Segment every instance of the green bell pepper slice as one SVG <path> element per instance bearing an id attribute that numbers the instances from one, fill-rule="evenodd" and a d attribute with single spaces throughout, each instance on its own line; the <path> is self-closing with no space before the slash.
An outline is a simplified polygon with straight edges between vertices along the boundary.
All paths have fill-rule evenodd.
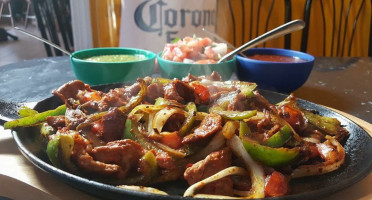
<path id="1" fill-rule="evenodd" d="M 302 110 L 304 114 L 306 119 L 310 121 L 309 122 L 318 128 L 326 132 L 327 133 L 332 135 L 336 134 L 338 129 L 341 125 L 340 120 L 339 122 L 336 118 L 332 118 L 324 116 L 317 115 L 311 112 L 304 110 Z"/>
<path id="2" fill-rule="evenodd" d="M 164 85 L 169 83 L 173 80 L 169 79 L 160 77 L 155 77 L 157 78 L 153 78 L 152 83 L 160 83 Z"/>
<path id="3" fill-rule="evenodd" d="M 158 173 L 158 167 L 157 163 L 156 158 L 152 151 L 147 151 L 143 156 L 142 158 L 145 162 L 149 164 L 150 167 L 149 174 L 150 172 L 149 176 L 152 177 L 156 176 Z"/>
<path id="4" fill-rule="evenodd" d="M 261 162 L 266 165 L 269 166 L 273 166 L 271 167 L 283 165 L 290 163 L 297 158 L 298 154 L 299 154 L 300 150 L 299 148 L 294 148 L 290 149 L 281 147 L 282 148 L 274 148 L 258 144 L 258 143 L 254 141 L 247 138 L 242 138 L 242 142 L 244 146 L 247 151 L 252 157 L 254 159 Z"/>
<path id="5" fill-rule="evenodd" d="M 157 98 L 154 104 L 155 105 L 168 105 L 168 104 L 167 100 L 161 97 Z"/>
<path id="6" fill-rule="evenodd" d="M 298 155 L 301 149 L 295 148 L 290 149 L 286 148 L 275 148 L 267 146 L 262 145 L 248 138 L 251 133 L 250 129 L 244 121 L 240 121 L 239 137 L 242 141 L 243 145 L 247 151 L 252 157 L 254 159 L 261 162 L 266 165 L 271 166 L 278 166 L 286 164 L 292 162 Z M 288 131 L 286 126 L 283 131 Z"/>
<path id="7" fill-rule="evenodd" d="M 308 121 L 311 124 L 329 134 L 332 135 L 336 134 L 341 126 L 341 124 L 339 120 L 335 118 L 328 117 L 315 114 L 305 109 L 300 108 L 295 100 L 290 96 L 277 104 L 277 107 L 284 106 L 289 106 L 294 109 L 295 109 L 304 114 L 304 116 Z"/>
<path id="8" fill-rule="evenodd" d="M 26 106 L 22 106 L 18 111 L 19 117 L 20 115 L 23 119 L 23 117 L 34 116 L 35 114 L 39 114 L 38 113 L 37 111 Z"/>
<path id="9" fill-rule="evenodd" d="M 241 93 L 247 97 L 253 97 L 254 95 L 253 91 L 256 89 L 257 85 L 256 83 L 252 83 L 242 82 L 239 81 L 235 83 L 238 87 L 240 89 Z"/>
<path id="10" fill-rule="evenodd" d="M 158 97 L 155 102 L 154 105 L 157 106 L 173 106 L 182 108 L 186 107 L 184 105 L 174 100 L 165 99 L 161 97 Z"/>
<path id="11" fill-rule="evenodd" d="M 267 146 L 277 148 L 275 147 L 280 147 L 284 145 L 291 137 L 291 130 L 289 126 L 288 125 L 284 125 L 279 131 L 274 134 L 267 140 L 266 140 L 264 144 Z"/>
<path id="12" fill-rule="evenodd" d="M 251 131 L 246 122 L 242 121 L 240 121 L 239 128 L 239 138 L 243 138 L 245 136 L 249 136 L 251 133 Z"/>
<path id="13" fill-rule="evenodd" d="M 54 135 L 54 137 L 48 142 L 46 152 L 49 159 L 53 165 L 57 167 L 62 169 L 65 168 L 71 171 L 72 172 L 77 172 L 77 167 L 70 161 L 72 151 L 74 146 L 74 141 L 72 136 L 67 134 L 63 134 L 59 135 Z"/>
<path id="14" fill-rule="evenodd" d="M 217 107 L 212 107 L 210 110 L 211 113 L 219 114 L 220 115 L 224 118 L 230 120 L 238 120 L 247 119 L 251 117 L 256 115 L 257 114 L 257 110 L 243 111 L 230 111 L 224 110 L 220 107 L 216 106 Z"/>
<path id="15" fill-rule="evenodd" d="M 43 123 L 40 128 L 40 132 L 42 136 L 47 137 L 50 135 L 51 135 L 55 134 L 57 130 L 51 126 L 46 123 Z"/>
<path id="16" fill-rule="evenodd" d="M 4 129 L 12 129 L 18 127 L 34 126 L 35 125 L 41 122 L 45 121 L 48 116 L 53 116 L 64 115 L 66 111 L 66 105 L 62 105 L 53 110 L 49 110 L 44 112 L 18 119 L 7 122 L 4 125 Z"/>
<path id="17" fill-rule="evenodd" d="M 196 116 L 197 110 L 196 106 L 194 102 L 190 102 L 186 105 L 185 110 L 188 111 L 188 115 L 185 121 L 182 126 L 178 132 L 178 135 L 183 137 L 184 136 L 191 130 L 192 126 L 194 123 L 196 119 Z"/>
<path id="18" fill-rule="evenodd" d="M 53 166 L 55 166 L 59 168 L 62 168 L 62 165 L 59 159 L 59 145 L 60 139 L 59 135 L 56 135 L 48 142 L 46 152 L 49 159 Z"/>
<path id="19" fill-rule="evenodd" d="M 130 119 L 126 119 L 124 133 L 123 132 L 123 137 L 121 138 L 126 139 L 136 140 L 134 139 L 136 138 L 132 135 L 131 131 L 132 127 L 132 121 Z"/>

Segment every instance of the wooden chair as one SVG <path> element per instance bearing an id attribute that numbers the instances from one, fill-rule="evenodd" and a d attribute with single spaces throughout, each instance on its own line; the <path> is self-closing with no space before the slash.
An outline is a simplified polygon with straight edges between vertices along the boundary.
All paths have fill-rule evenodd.
<path id="1" fill-rule="evenodd" d="M 36 19 L 36 16 L 34 15 L 30 15 L 30 11 L 32 8 L 32 1 L 30 0 L 26 0 L 26 5 L 27 3 L 26 10 L 24 20 L 24 26 L 26 30 L 27 28 L 29 19 Z"/>
<path id="2" fill-rule="evenodd" d="M 281 3 L 284 1 L 272 0 L 218 0 L 217 17 L 217 33 L 235 46 L 239 46 L 265 32 L 290 20 L 285 17 L 285 5 Z M 270 41 L 260 46 L 266 46 L 282 48 L 284 45 L 284 38 L 274 40 Z"/>
<path id="3" fill-rule="evenodd" d="M 340 57 L 353 56 L 372 56 L 372 33 L 371 29 L 372 25 L 371 4 L 371 0 L 269 0 L 218 0 L 218 6 L 217 33 L 236 46 L 239 46 L 265 32 L 294 19 L 301 19 L 305 21 L 307 26 L 302 30 L 266 43 L 259 47 L 271 47 L 284 48 L 303 51 L 318 56 L 336 56 Z"/>
<path id="4" fill-rule="evenodd" d="M 11 21 L 11 24 L 14 28 L 14 21 L 13 17 L 12 10 L 10 2 L 10 0 L 0 0 L 1 1 L 0 10 L 0 21 L 2 17 L 9 17 Z M 5 4 L 6 5 L 8 6 L 8 10 L 9 14 L 3 14 L 3 10 Z"/>
<path id="5" fill-rule="evenodd" d="M 319 1 L 307 0 L 305 5 L 304 20 L 308 25 L 304 31 L 304 35 L 301 41 L 301 51 L 310 52 L 317 52 L 318 55 L 343 57 L 356 56 L 371 56 L 371 38 L 372 34 L 371 29 L 371 0 L 336 0 Z"/>
<path id="6" fill-rule="evenodd" d="M 43 38 L 49 40 L 54 43 L 63 47 L 68 51 L 73 52 L 73 39 L 72 32 L 71 17 L 69 0 L 31 0 L 34 7 L 34 10 L 37 21 L 38 27 Z M 49 45 L 45 45 L 46 52 L 48 57 L 55 56 L 59 56 L 63 55 L 61 51 L 50 47 Z"/>

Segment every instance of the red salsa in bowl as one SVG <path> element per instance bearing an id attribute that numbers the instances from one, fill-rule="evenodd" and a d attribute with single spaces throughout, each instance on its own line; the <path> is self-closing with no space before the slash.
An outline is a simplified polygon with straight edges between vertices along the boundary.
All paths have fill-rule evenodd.
<path id="1" fill-rule="evenodd" d="M 306 62 L 307 60 L 302 59 L 298 57 L 294 57 L 281 55 L 277 55 L 263 54 L 255 54 L 253 55 L 247 56 L 248 58 L 256 60 L 272 62 L 276 62 L 293 63 Z"/>

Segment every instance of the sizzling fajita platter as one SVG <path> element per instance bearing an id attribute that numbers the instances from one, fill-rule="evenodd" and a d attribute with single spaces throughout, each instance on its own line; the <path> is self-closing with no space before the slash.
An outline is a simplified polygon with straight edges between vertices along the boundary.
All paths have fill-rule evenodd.
<path id="1" fill-rule="evenodd" d="M 215 72 L 209 75 L 196 77 L 190 74 L 182 79 L 153 78 L 149 77 L 139 78 L 135 83 L 123 83 L 92 87 L 77 80 L 66 83 L 53 91 L 53 96 L 38 103 L 34 108 L 22 107 L 17 111 L 22 118 L 4 123 L 4 127 L 12 130 L 14 138 L 21 151 L 32 163 L 70 185 L 97 196 L 109 199 L 193 199 L 197 198 L 214 199 L 262 199 L 274 197 L 278 199 L 313 199 L 325 196 L 347 187 L 359 181 L 369 174 L 372 166 L 372 139 L 363 129 L 347 118 L 325 107 L 288 95 L 257 89 L 255 83 L 239 81 L 222 81 L 220 75 Z"/>

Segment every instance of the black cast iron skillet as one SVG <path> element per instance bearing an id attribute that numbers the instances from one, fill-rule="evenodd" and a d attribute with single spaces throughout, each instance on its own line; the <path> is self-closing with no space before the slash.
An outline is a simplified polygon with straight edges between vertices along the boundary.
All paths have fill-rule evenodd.
<path id="1" fill-rule="evenodd" d="M 341 168 L 334 172 L 325 175 L 295 179 L 290 182 L 292 191 L 290 195 L 277 198 L 264 198 L 281 200 L 288 199 L 314 199 L 324 197 L 352 185 L 361 180 L 370 173 L 372 166 L 372 140 L 370 135 L 359 126 L 347 118 L 325 107 L 300 99 L 298 104 L 303 108 L 316 110 L 322 115 L 337 118 L 350 133 L 350 135 L 344 143 L 346 154 L 345 163 Z M 176 181 L 159 185 L 153 187 L 169 192 L 170 196 L 164 196 L 122 189 L 87 178 L 74 175 L 59 169 L 51 165 L 45 153 L 45 145 L 42 140 L 38 131 L 33 128 L 20 128 L 11 132 L 21 152 L 27 158 L 35 165 L 41 169 L 51 174 L 56 178 L 74 187 L 91 194 L 106 199 L 165 199 L 169 200 L 178 199 L 193 199 L 191 198 L 183 198 L 182 195 L 188 186 L 184 181 Z M 37 103 L 34 108 L 39 111 L 43 111 L 53 109 L 62 103 L 56 97 L 51 97 Z M 286 95 L 269 91 L 261 90 L 260 93 L 272 103 L 276 103 L 284 99 Z M 104 85 L 94 88 L 105 91 L 109 89 L 121 86 L 120 84 Z M 1 108 L 0 113 L 11 113 L 13 117 L 17 110 L 9 110 Z M 10 109 L 16 109 L 20 106 L 17 104 L 8 107 Z"/>

